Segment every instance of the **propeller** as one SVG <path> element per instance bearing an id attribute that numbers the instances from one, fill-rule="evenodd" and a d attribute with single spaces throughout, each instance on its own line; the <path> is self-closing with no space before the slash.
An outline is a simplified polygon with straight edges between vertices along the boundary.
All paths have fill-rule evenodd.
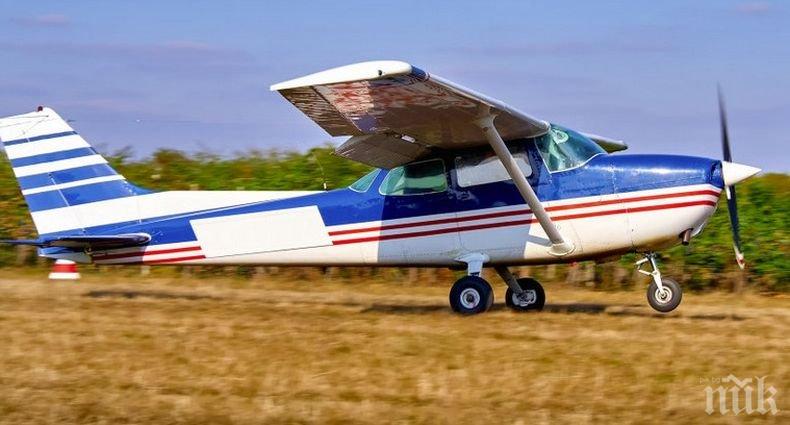
<path id="1" fill-rule="evenodd" d="M 742 249 L 739 230 L 739 219 L 738 215 L 736 193 L 734 183 L 729 184 L 726 171 L 730 171 L 730 175 L 735 174 L 737 170 L 725 170 L 731 166 L 739 166 L 741 165 L 732 163 L 732 157 L 729 139 L 727 120 L 725 104 L 721 88 L 719 85 L 717 88 L 719 113 L 721 129 L 722 151 L 723 151 L 722 172 L 724 176 L 725 184 L 725 191 L 727 199 L 727 203 L 733 238 L 733 245 L 738 266 L 743 270 L 745 267 L 745 261 Z"/>

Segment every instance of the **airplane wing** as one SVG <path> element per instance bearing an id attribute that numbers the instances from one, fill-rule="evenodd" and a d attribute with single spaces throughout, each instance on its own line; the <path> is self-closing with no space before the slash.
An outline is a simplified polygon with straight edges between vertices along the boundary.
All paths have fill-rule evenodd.
<path id="1" fill-rule="evenodd" d="M 487 145 L 487 141 L 474 120 L 483 115 L 494 114 L 496 128 L 505 140 L 536 137 L 549 131 L 549 123 L 533 117 L 506 104 L 426 72 L 405 62 L 393 61 L 372 61 L 327 70 L 271 86 L 332 136 L 353 136 L 335 151 L 340 156 L 380 168 L 391 168 L 417 159 L 434 149 L 454 149 Z M 603 146 L 602 141 L 614 142 L 610 139 L 600 138 L 595 141 Z M 609 149 L 618 150 L 616 144 L 610 144 Z"/>
<path id="2" fill-rule="evenodd" d="M 50 238 L 31 240 L 2 240 L 0 243 L 15 245 L 28 245 L 42 248 L 57 247 L 78 250 L 101 250 L 131 247 L 142 245 L 150 241 L 151 237 L 146 234 L 124 234 L 120 235 L 74 235 L 58 236 Z"/>
<path id="3" fill-rule="evenodd" d="M 490 145 L 505 167 L 521 194 L 551 241 L 550 254 L 561 256 L 571 253 L 575 248 L 572 242 L 565 239 L 551 219 L 505 144 L 505 140 L 537 137 L 549 131 L 550 123 L 534 118 L 499 101 L 427 73 L 407 63 L 395 61 L 374 61 L 344 66 L 273 85 L 270 90 L 279 92 L 299 109 L 333 136 L 349 135 L 353 136 L 335 151 L 338 155 L 377 167 L 392 168 L 415 160 L 435 149 L 451 150 L 468 147 Z M 623 144 L 614 140 L 598 137 L 597 143 L 606 143 L 611 150 L 618 150 Z"/>
<path id="4" fill-rule="evenodd" d="M 337 150 L 339 155 L 378 167 L 377 154 L 381 153 L 385 159 L 385 169 L 408 162 L 427 152 L 430 148 L 453 149 L 487 144 L 480 130 L 473 122 L 482 109 L 497 114 L 496 125 L 503 137 L 507 139 L 538 136 L 548 131 L 549 124 L 508 106 L 504 103 L 427 73 L 407 63 L 395 61 L 374 61 L 340 67 L 273 85 L 270 90 L 279 92 L 299 109 L 333 136 L 354 136 Z"/>

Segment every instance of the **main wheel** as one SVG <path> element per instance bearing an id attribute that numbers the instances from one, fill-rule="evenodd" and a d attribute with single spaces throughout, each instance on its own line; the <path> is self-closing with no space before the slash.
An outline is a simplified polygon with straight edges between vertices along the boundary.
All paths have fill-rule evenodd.
<path id="1" fill-rule="evenodd" d="M 452 310 L 457 313 L 465 315 L 479 314 L 489 310 L 493 303 L 494 299 L 493 291 L 489 283 L 481 277 L 471 275 L 463 277 L 454 283 L 449 295 L 449 300 Z"/>
<path id="2" fill-rule="evenodd" d="M 674 280 L 667 278 L 663 278 L 661 279 L 663 290 L 659 289 L 655 282 L 651 282 L 647 290 L 647 296 L 648 302 L 652 308 L 659 312 L 666 313 L 672 311 L 681 303 L 682 295 L 682 290 L 679 284 Z"/>
<path id="3" fill-rule="evenodd" d="M 537 280 L 530 278 L 520 278 L 517 281 L 523 292 L 518 294 L 508 287 L 506 294 L 506 305 L 510 308 L 516 311 L 539 311 L 543 309 L 545 302 L 545 291 Z"/>

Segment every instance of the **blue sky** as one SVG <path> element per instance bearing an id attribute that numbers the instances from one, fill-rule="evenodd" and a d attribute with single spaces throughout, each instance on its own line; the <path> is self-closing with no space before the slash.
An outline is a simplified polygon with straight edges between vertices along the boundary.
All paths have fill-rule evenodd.
<path id="1" fill-rule="evenodd" d="M 107 152 L 131 146 L 137 155 L 145 155 L 160 147 L 231 154 L 251 149 L 304 149 L 333 140 L 277 94 L 267 91 L 270 84 L 330 67 L 373 59 L 399 59 L 508 103 L 532 115 L 576 129 L 625 140 L 638 153 L 675 153 L 720 157 L 715 87 L 720 81 L 727 95 L 735 160 L 773 171 L 789 172 L 790 120 L 790 1 L 514 1 L 382 2 L 220 1 L 82 2 L 1 0 L 0 39 L 0 117 L 29 111 L 41 103 L 57 109 L 91 142 Z"/>

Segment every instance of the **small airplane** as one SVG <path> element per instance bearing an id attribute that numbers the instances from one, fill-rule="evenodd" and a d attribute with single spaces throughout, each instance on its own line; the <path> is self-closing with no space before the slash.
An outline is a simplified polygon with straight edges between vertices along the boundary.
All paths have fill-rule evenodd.
<path id="1" fill-rule="evenodd" d="M 372 61 L 334 68 L 271 86 L 332 136 L 352 136 L 335 150 L 337 155 L 377 168 L 346 188 L 322 192 L 241 191 L 148 191 L 127 181 L 52 109 L 41 107 L 30 113 L 0 119 L 0 136 L 39 235 L 35 240 L 10 240 L 5 243 L 38 246 L 40 256 L 101 264 L 450 267 L 467 270 L 452 286 L 449 297 L 452 310 L 463 315 L 486 312 L 495 300 L 490 284 L 480 276 L 483 267 L 493 267 L 506 284 L 505 304 L 515 311 L 541 310 L 545 304 L 545 291 L 534 278 L 516 278 L 507 267 L 612 259 L 633 251 L 643 256 L 636 268 L 651 278 L 647 292 L 648 303 L 657 311 L 670 312 L 681 303 L 681 285 L 659 273 L 656 251 L 681 243 L 686 244 L 700 233 L 717 206 L 722 190 L 726 192 L 738 264 L 743 268 L 734 185 L 761 170 L 732 162 L 723 101 L 719 100 L 724 160 L 685 156 L 612 154 L 628 148 L 623 142 L 574 130 L 532 117 L 508 105 L 400 61 Z"/>

